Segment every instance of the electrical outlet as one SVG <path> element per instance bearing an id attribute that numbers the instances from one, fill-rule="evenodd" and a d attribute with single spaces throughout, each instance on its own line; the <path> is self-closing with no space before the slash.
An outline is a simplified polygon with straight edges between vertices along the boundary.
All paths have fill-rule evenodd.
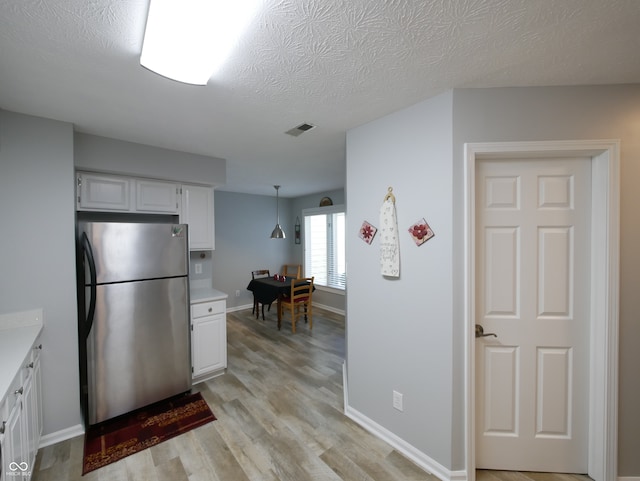
<path id="1" fill-rule="evenodd" d="M 403 394 L 398 392 L 394 390 L 393 393 L 393 408 L 394 408 L 402 412 L 403 410 Z"/>
<path id="2" fill-rule="evenodd" d="M 196 263 L 195 266 L 195 273 L 198 274 L 202 274 L 202 264 L 200 263 Z"/>
<path id="3" fill-rule="evenodd" d="M 235 295 L 237 296 L 235 297 L 240 297 L 240 290 L 236 290 Z"/>

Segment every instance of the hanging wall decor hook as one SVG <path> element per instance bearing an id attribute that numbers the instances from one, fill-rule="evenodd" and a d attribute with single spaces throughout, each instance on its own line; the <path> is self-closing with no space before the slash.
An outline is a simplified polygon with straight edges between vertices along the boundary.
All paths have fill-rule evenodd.
<path id="1" fill-rule="evenodd" d="M 388 187 L 388 191 L 384 198 L 384 200 L 385 202 L 390 199 L 395 205 L 395 197 L 393 193 L 393 189 L 392 187 Z"/>

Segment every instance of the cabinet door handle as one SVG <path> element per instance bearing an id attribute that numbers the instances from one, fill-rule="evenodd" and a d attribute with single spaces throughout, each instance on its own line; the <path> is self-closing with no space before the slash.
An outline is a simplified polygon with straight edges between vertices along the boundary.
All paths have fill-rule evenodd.
<path id="1" fill-rule="evenodd" d="M 212 312 L 212 308 L 210 308 L 212 307 L 208 308 L 208 312 Z"/>
<path id="2" fill-rule="evenodd" d="M 0 427 L 0 434 L 4 434 L 5 431 L 6 421 L 3 421 L 1 426 Z"/>
<path id="3" fill-rule="evenodd" d="M 21 387 L 15 391 L 14 392 L 15 395 L 19 395 L 23 394 L 23 389 L 24 391 L 23 387 Z"/>
<path id="4" fill-rule="evenodd" d="M 32 362 L 31 362 L 25 367 L 29 368 L 33 368 L 34 367 L 34 363 Z"/>

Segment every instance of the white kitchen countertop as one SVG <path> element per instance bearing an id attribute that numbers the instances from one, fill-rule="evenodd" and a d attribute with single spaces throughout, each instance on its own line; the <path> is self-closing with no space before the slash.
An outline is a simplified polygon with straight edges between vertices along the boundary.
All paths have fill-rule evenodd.
<path id="1" fill-rule="evenodd" d="M 43 329 L 43 313 L 42 309 L 34 310 L 16 313 L 0 315 L 0 399 L 4 398 L 11 383 L 20 369 L 23 362 L 27 357 L 31 348 Z"/>
<path id="2" fill-rule="evenodd" d="M 192 288 L 190 291 L 190 299 L 191 303 L 207 302 L 210 301 L 223 300 L 227 299 L 228 295 L 227 294 L 212 288 Z"/>

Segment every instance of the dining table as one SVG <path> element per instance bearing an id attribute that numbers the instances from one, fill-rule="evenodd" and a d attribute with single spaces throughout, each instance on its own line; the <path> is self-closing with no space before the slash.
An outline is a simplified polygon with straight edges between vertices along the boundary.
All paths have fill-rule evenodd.
<path id="1" fill-rule="evenodd" d="M 287 296 L 290 294 L 292 277 L 284 277 L 280 276 L 278 279 L 271 277 L 256 278 L 251 280 L 247 287 L 248 290 L 253 292 L 255 299 L 260 303 L 267 305 L 269 305 L 275 301 L 278 303 L 278 325 L 280 325 L 281 319 L 281 314 L 280 303 L 282 298 Z M 315 285 L 313 290 L 315 291 Z"/>

